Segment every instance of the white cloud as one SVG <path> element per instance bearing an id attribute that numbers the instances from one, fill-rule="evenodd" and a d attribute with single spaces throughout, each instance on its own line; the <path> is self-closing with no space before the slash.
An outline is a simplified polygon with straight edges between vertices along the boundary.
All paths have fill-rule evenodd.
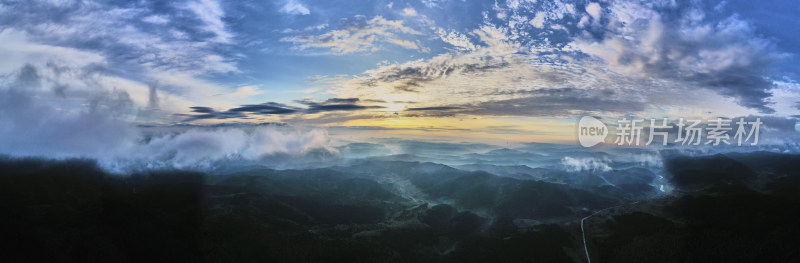
<path id="1" fill-rule="evenodd" d="M 535 27 L 540 28 L 540 29 L 544 27 L 545 20 L 546 16 L 544 12 L 538 12 L 532 20 L 530 20 L 530 24 L 534 26 Z"/>
<path id="2" fill-rule="evenodd" d="M 295 131 L 264 127 L 246 130 L 237 128 L 223 129 L 194 129 L 162 132 L 145 131 L 125 120 L 132 110 L 127 93 L 117 90 L 106 93 L 99 93 L 88 101 L 82 111 L 66 112 L 60 109 L 61 104 L 45 102 L 24 90 L 0 87 L 0 154 L 10 154 L 14 156 L 42 156 L 50 158 L 92 158 L 98 160 L 102 167 L 118 172 L 129 172 L 133 170 L 173 168 L 186 169 L 209 169 L 218 161 L 254 161 L 270 155 L 281 154 L 300 156 L 317 149 L 336 153 L 334 149 L 328 147 L 329 143 L 327 132 L 323 130 Z M 144 141 L 145 133 L 149 139 Z"/>
<path id="3" fill-rule="evenodd" d="M 585 11 L 596 21 L 601 19 L 602 13 L 602 7 L 597 3 L 590 3 L 585 7 Z"/>
<path id="4" fill-rule="evenodd" d="M 224 11 L 218 2 L 214 0 L 199 0 L 195 2 L 189 2 L 186 7 L 197 15 L 199 19 L 206 23 L 205 29 L 217 35 L 216 41 L 223 43 L 230 43 L 233 36 L 232 34 L 226 30 L 225 23 L 221 20 L 224 16 Z"/>
<path id="5" fill-rule="evenodd" d="M 471 42 L 467 36 L 458 32 L 454 31 L 448 32 L 441 28 L 436 31 L 442 41 L 455 47 L 460 50 L 471 51 L 476 49 L 475 45 Z"/>
<path id="6" fill-rule="evenodd" d="M 305 6 L 297 0 L 286 0 L 280 10 L 281 12 L 292 15 L 306 15 L 310 14 L 310 10 Z"/>
<path id="7" fill-rule="evenodd" d="M 578 37 L 575 41 L 579 50 L 602 61 L 609 69 L 628 76 L 645 78 L 656 78 L 698 88 L 707 88 L 737 100 L 741 105 L 767 113 L 773 111 L 766 106 L 766 100 L 771 84 L 762 77 L 762 72 L 770 63 L 784 55 L 775 51 L 774 45 L 770 40 L 760 37 L 753 26 L 735 15 L 721 20 L 702 22 L 705 16 L 701 10 L 693 6 L 683 7 L 684 12 L 660 12 L 658 8 L 671 8 L 669 3 L 641 4 L 623 1 L 612 4 L 606 14 L 609 21 L 604 26 L 604 39 L 597 41 L 587 34 L 587 37 Z M 597 23 L 601 11 L 587 6 L 587 10 Z M 678 16 L 668 18 L 662 16 Z"/>
<path id="8" fill-rule="evenodd" d="M 326 131 L 317 129 L 308 131 L 290 130 L 280 130 L 269 127 L 259 127 L 248 132 L 243 129 L 192 129 L 181 132 L 175 135 L 169 134 L 164 134 L 154 137 L 146 143 L 133 144 L 123 149 L 116 155 L 100 157 L 102 165 L 115 170 L 123 170 L 149 168 L 147 169 L 170 167 L 196 169 L 204 169 L 213 168 L 213 164 L 218 161 L 240 160 L 254 161 L 266 156 L 277 154 L 286 154 L 299 156 L 315 150 L 322 150 L 336 153 L 335 149 L 329 147 L 330 140 Z"/>
<path id="9" fill-rule="evenodd" d="M 401 39 L 399 35 L 420 35 L 421 33 L 409 27 L 405 26 L 401 20 L 388 20 L 380 16 L 367 20 L 359 16 L 353 21 L 351 25 L 342 29 L 333 30 L 317 35 L 299 35 L 282 38 L 280 41 L 296 43 L 295 49 L 302 50 L 314 48 L 329 49 L 339 54 L 345 54 L 359 52 L 373 52 L 383 49 L 380 43 L 387 43 L 400 46 L 409 49 L 424 51 L 427 50 L 414 42 L 406 39 Z"/>
<path id="10" fill-rule="evenodd" d="M 2 60 L 0 60 L 0 75 L 6 75 L 18 69 L 25 64 L 44 65 L 48 62 L 53 61 L 61 61 L 69 63 L 72 67 L 83 67 L 93 64 L 106 64 L 106 59 L 103 55 L 73 48 L 42 44 L 31 42 L 29 34 L 22 31 L 10 28 L 7 28 L 0 31 L 0 53 L 4 54 Z"/>
<path id="11" fill-rule="evenodd" d="M 160 25 L 166 24 L 169 22 L 169 18 L 167 16 L 161 15 L 150 15 L 152 16 L 148 16 L 142 19 L 142 21 L 154 24 L 162 24 Z"/>
<path id="12" fill-rule="evenodd" d="M 223 86 L 202 79 L 210 73 L 240 73 L 235 61 L 237 57 L 216 53 L 217 46 L 230 44 L 231 37 L 223 21 L 224 11 L 217 1 L 204 0 L 183 3 L 178 6 L 203 21 L 197 27 L 215 34 L 207 38 L 205 34 L 191 37 L 183 27 L 172 27 L 169 15 L 151 15 L 150 10 L 138 8 L 115 8 L 109 9 L 96 5 L 77 5 L 62 14 L 62 18 L 58 23 L 45 19 L 10 25 L 0 32 L 0 50 L 9 57 L 0 62 L 0 72 L 13 72 L 27 63 L 37 68 L 43 76 L 43 89 L 53 89 L 65 94 L 70 100 L 82 99 L 99 91 L 109 91 L 115 88 L 125 90 L 137 106 L 147 105 L 148 95 L 147 83 L 155 81 L 160 82 L 159 94 L 161 113 L 148 115 L 153 119 L 142 118 L 135 121 L 165 121 L 176 120 L 171 114 L 184 112 L 195 103 L 224 107 L 237 106 L 233 97 L 216 98 L 212 95 L 230 92 Z M 87 41 L 103 42 L 102 49 L 91 46 L 78 49 L 70 47 Z M 167 27 L 155 32 L 141 28 L 141 22 L 159 24 Z M 50 66 L 64 68 L 64 73 L 56 74 L 46 69 Z M 80 75 L 90 69 L 94 70 L 91 75 Z M 125 72 L 125 76 L 119 76 L 117 72 Z"/>
<path id="13" fill-rule="evenodd" d="M 606 159 L 588 158 L 574 158 L 567 156 L 562 159 L 561 163 L 566 169 L 568 171 L 575 172 L 590 171 L 594 172 L 599 171 L 605 172 L 613 169 L 609 165 L 611 161 Z"/>
<path id="14" fill-rule="evenodd" d="M 449 0 L 421 0 L 422 3 L 426 6 L 430 8 L 438 7 L 445 2 Z"/>
<path id="15" fill-rule="evenodd" d="M 575 4 L 559 0 L 545 1 L 515 0 L 505 2 L 505 7 L 502 7 L 500 3 L 493 9 L 500 13 L 511 13 L 507 15 L 508 19 L 508 27 L 511 35 L 517 38 L 532 38 L 531 29 L 541 29 L 561 23 L 572 23 L 569 19 L 575 15 Z M 539 32 L 540 37 L 535 40 L 541 44 L 549 45 L 549 38 L 543 37 Z"/>
<path id="16" fill-rule="evenodd" d="M 253 86 L 251 85 L 249 86 L 243 86 L 234 90 L 234 91 L 228 94 L 227 95 L 235 97 L 244 98 L 253 96 L 258 95 L 263 93 L 257 86 Z"/>
<path id="17" fill-rule="evenodd" d="M 781 81 L 774 81 L 775 87 L 772 91 L 771 101 L 775 103 L 773 106 L 778 114 L 784 116 L 800 115 L 800 83 L 798 83 L 788 79 Z"/>
<path id="18" fill-rule="evenodd" d="M 36 71 L 37 85 L 25 87 L 40 101 L 62 104 L 60 111 L 72 114 L 83 110 L 83 102 L 98 94 L 110 92 L 115 90 L 127 93 L 136 107 L 143 107 L 148 104 L 148 88 L 146 84 L 116 76 L 112 74 L 107 74 L 106 70 L 110 67 L 109 62 L 104 55 L 99 53 L 65 47 L 55 46 L 32 42 L 28 34 L 14 29 L 6 29 L 0 32 L 0 53 L 8 54 L 7 58 L 0 61 L 0 83 L 12 81 L 15 75 L 24 67 L 29 67 Z M 162 92 L 159 96 L 163 103 L 162 109 L 166 115 L 172 112 L 180 112 L 194 105 L 178 94 L 192 93 L 188 91 L 178 92 L 174 90 L 168 93 Z M 202 94 L 204 89 L 219 90 L 219 86 L 207 85 L 195 87 L 198 93 Z M 143 121 L 156 121 L 165 116 L 151 116 L 157 119 Z M 181 81 L 177 84 L 184 85 L 191 82 Z M 154 75 L 153 79 L 160 79 Z"/>

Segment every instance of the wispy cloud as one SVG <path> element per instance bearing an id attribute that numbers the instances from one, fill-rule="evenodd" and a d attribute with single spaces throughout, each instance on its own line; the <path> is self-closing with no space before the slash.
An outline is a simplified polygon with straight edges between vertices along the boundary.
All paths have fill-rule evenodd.
<path id="1" fill-rule="evenodd" d="M 285 0 L 280 9 L 281 12 L 292 15 L 308 15 L 310 14 L 310 10 L 304 5 L 297 0 Z"/>
<path id="2" fill-rule="evenodd" d="M 187 107 L 186 101 L 225 103 L 222 99 L 213 95 L 227 92 L 226 87 L 203 79 L 210 74 L 228 74 L 240 72 L 235 61 L 240 58 L 221 53 L 220 47 L 234 44 L 232 36 L 224 21 L 225 14 L 219 2 L 208 0 L 163 5 L 157 8 L 146 5 L 115 5 L 111 3 L 84 3 L 65 1 L 58 2 L 36 1 L 28 3 L 12 3 L 9 7 L 20 11 L 3 15 L 1 37 L 6 38 L 0 45 L 0 49 L 6 49 L 18 59 L 0 61 L 0 71 L 4 74 L 27 63 L 41 69 L 59 69 L 55 75 L 45 75 L 46 83 L 62 97 L 79 96 L 116 89 L 120 89 L 129 93 L 136 104 L 146 106 L 150 101 L 147 83 L 160 82 L 159 95 L 162 103 L 160 108 L 167 114 L 152 120 L 168 121 L 170 111 Z M 91 74 L 83 74 L 91 68 Z"/>
<path id="3" fill-rule="evenodd" d="M 204 29 L 215 34 L 216 36 L 215 40 L 222 43 L 231 43 L 232 34 L 226 30 L 225 24 L 222 20 L 225 14 L 219 2 L 212 0 L 199 0 L 195 2 L 190 2 L 185 6 L 197 15 L 197 17 L 205 23 Z"/>
<path id="4" fill-rule="evenodd" d="M 372 19 L 368 19 L 364 16 L 357 16 L 353 19 L 344 20 L 339 29 L 333 30 L 317 35 L 306 34 L 290 36 L 282 38 L 281 41 L 294 43 L 297 50 L 316 49 L 327 49 L 339 54 L 345 54 L 359 52 L 373 52 L 386 48 L 381 44 L 389 44 L 415 50 L 425 50 L 418 42 L 400 38 L 404 36 L 420 35 L 420 32 L 404 25 L 403 21 L 399 20 L 388 20 L 380 16 L 373 17 Z"/>
<path id="5" fill-rule="evenodd" d="M 767 74 L 769 66 L 784 56 L 771 41 L 756 34 L 753 25 L 735 16 L 706 16 L 698 5 L 642 4 L 626 1 L 620 1 L 604 4 L 593 3 L 585 5 L 557 1 L 550 3 L 509 2 L 497 7 L 494 11 L 514 15 L 486 16 L 484 27 L 465 33 L 439 28 L 433 31 L 444 43 L 454 47 L 451 51 L 431 58 L 379 66 L 349 79 L 331 78 L 328 82 L 336 87 L 333 92 L 339 96 L 417 102 L 414 107 L 398 107 L 385 102 L 387 108 L 412 111 L 420 108 L 438 109 L 449 114 L 515 116 L 572 116 L 576 114 L 608 114 L 643 113 L 648 111 L 692 108 L 699 112 L 734 115 L 746 113 L 772 113 L 774 83 Z M 546 36 L 563 37 L 565 33 L 569 34 L 565 40 L 549 43 Z M 537 36 L 529 35 L 528 30 L 544 30 Z M 691 92 L 698 95 L 686 97 Z"/>

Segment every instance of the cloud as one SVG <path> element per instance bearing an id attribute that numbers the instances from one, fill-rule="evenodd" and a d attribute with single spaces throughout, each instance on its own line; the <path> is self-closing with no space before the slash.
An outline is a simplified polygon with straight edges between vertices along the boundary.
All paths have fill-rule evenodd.
<path id="1" fill-rule="evenodd" d="M 148 101 L 148 108 L 153 109 L 159 109 L 159 100 L 158 93 L 157 88 L 158 90 L 158 84 L 154 82 L 149 84 Z"/>
<path id="2" fill-rule="evenodd" d="M 457 110 L 464 109 L 460 107 L 444 106 L 439 106 L 437 107 L 425 107 L 409 108 L 406 110 L 411 111 L 442 111 Z"/>
<path id="3" fill-rule="evenodd" d="M 232 34 L 225 33 L 228 29 L 223 20 L 224 12 L 218 2 L 206 0 L 153 7 L 147 6 L 117 5 L 113 3 L 101 3 L 83 4 L 76 2 L 53 3 L 38 1 L 14 4 L 9 7 L 20 11 L 4 15 L 0 22 L 0 39 L 0 50 L 7 50 L 10 58 L 0 62 L 0 72 L 7 72 L 28 63 L 40 67 L 47 65 L 64 68 L 60 73 L 46 79 L 58 82 L 52 86 L 54 90 L 65 95 L 75 95 L 79 92 L 117 87 L 128 92 L 137 104 L 146 105 L 148 101 L 147 83 L 158 80 L 161 109 L 167 111 L 188 106 L 184 103 L 190 99 L 204 104 L 214 98 L 216 104 L 224 105 L 223 99 L 211 97 L 226 91 L 226 87 L 202 79 L 210 74 L 239 73 L 235 60 L 241 58 L 220 53 L 221 46 L 233 44 Z M 87 71 L 90 66 L 101 70 L 93 70 L 91 79 L 75 73 Z M 84 85 L 89 79 L 94 83 Z"/>
<path id="4" fill-rule="evenodd" d="M 295 131 L 279 130 L 273 127 L 257 127 L 251 131 L 233 128 L 201 129 L 196 128 L 187 130 L 176 135 L 163 134 L 152 138 L 145 143 L 133 145 L 123 156 L 114 156 L 119 158 L 101 158 L 101 164 L 113 170 L 152 169 L 172 167 L 182 169 L 211 169 L 217 162 L 226 161 L 256 161 L 271 155 L 282 154 L 294 156 L 301 156 L 317 150 L 336 153 L 335 149 L 328 146 L 330 142 L 327 132 L 323 130 Z"/>
<path id="5" fill-rule="evenodd" d="M 142 20 L 142 21 L 150 23 L 163 25 L 168 23 L 169 22 L 169 18 L 167 16 L 161 15 L 149 15 L 151 16 L 144 17 Z"/>
<path id="6" fill-rule="evenodd" d="M 532 33 L 540 32 L 547 27 L 562 27 L 565 25 L 569 26 L 569 23 L 564 23 L 572 17 L 577 15 L 575 3 L 568 1 L 555 0 L 553 1 L 508 1 L 504 3 L 500 3 L 495 8 L 496 12 L 511 13 L 511 16 L 505 16 L 504 20 L 508 20 L 508 27 L 512 34 L 527 38 L 533 37 Z M 536 42 L 546 42 L 552 39 L 553 36 L 548 36 L 538 33 L 538 37 L 529 40 Z"/>
<path id="7" fill-rule="evenodd" d="M 601 19 L 602 13 L 603 11 L 601 6 L 597 3 L 590 3 L 586 5 L 585 10 L 595 21 L 599 21 Z"/>
<path id="8" fill-rule="evenodd" d="M 299 109 L 279 103 L 271 102 L 264 103 L 255 105 L 246 105 L 228 110 L 234 112 L 247 112 L 261 114 L 288 114 L 297 112 Z"/>
<path id="9" fill-rule="evenodd" d="M 186 121 L 184 122 L 190 121 L 208 119 L 223 119 L 240 118 L 244 118 L 247 116 L 241 112 L 233 111 L 218 112 L 209 107 L 194 106 L 189 108 L 191 108 L 191 112 L 196 113 L 202 113 L 200 114 L 174 114 L 177 116 L 188 117 L 182 121 Z"/>
<path id="10" fill-rule="evenodd" d="M 229 93 L 224 95 L 233 97 L 244 98 L 245 98 L 261 94 L 263 94 L 263 90 L 262 92 L 257 86 L 250 85 L 248 86 L 244 86 L 240 87 Z"/>
<path id="11" fill-rule="evenodd" d="M 538 12 L 532 20 L 530 20 L 530 24 L 537 28 L 544 28 L 545 24 L 546 14 L 545 12 Z"/>
<path id="12" fill-rule="evenodd" d="M 201 113 L 199 114 L 175 114 L 178 116 L 187 117 L 184 122 L 206 119 L 246 119 L 251 115 L 280 115 L 296 113 L 300 111 L 300 108 L 289 106 L 283 104 L 272 102 L 268 102 L 260 104 L 242 105 L 242 106 L 219 112 L 210 107 L 198 106 L 190 107 L 192 113 Z"/>
<path id="13" fill-rule="evenodd" d="M 382 106 L 366 105 L 362 105 L 358 104 L 359 98 L 332 98 L 321 102 L 305 99 L 296 101 L 297 103 L 307 106 L 304 108 L 291 106 L 274 102 L 268 102 L 260 104 L 244 105 L 219 112 L 209 107 L 195 106 L 191 107 L 191 112 L 201 114 L 177 114 L 178 116 L 189 117 L 183 121 L 191 121 L 205 119 L 224 119 L 239 118 L 241 119 L 248 118 L 253 115 L 278 115 L 301 114 L 313 114 L 325 112 L 348 111 L 352 111 L 383 108 Z"/>
<path id="14" fill-rule="evenodd" d="M 420 32 L 404 25 L 402 20 L 388 20 L 380 16 L 376 16 L 368 20 L 363 16 L 356 16 L 355 19 L 343 20 L 340 29 L 333 30 L 317 35 L 306 34 L 284 37 L 280 41 L 294 43 L 297 50 L 316 49 L 330 50 L 338 54 L 346 54 L 360 52 L 372 52 L 380 50 L 384 48 L 381 44 L 390 44 L 414 50 L 426 50 L 415 42 L 405 39 L 401 39 L 400 35 L 406 36 L 422 34 Z"/>
<path id="15" fill-rule="evenodd" d="M 35 66 L 26 66 L 19 70 L 11 83 L 0 85 L 0 153 L 15 156 L 42 156 L 50 158 L 96 158 L 104 168 L 119 172 L 147 169 L 178 168 L 193 169 L 210 169 L 217 161 L 255 161 L 270 155 L 283 154 L 298 156 L 317 150 L 335 153 L 335 149 L 328 147 L 329 139 L 326 130 L 309 130 L 305 131 L 258 126 L 252 129 L 226 128 L 201 128 L 191 127 L 187 129 L 161 131 L 156 128 L 146 132 L 128 121 L 137 109 L 128 94 L 120 90 L 94 92 L 85 100 L 80 101 L 81 107 L 68 107 L 70 100 L 62 98 L 44 99 L 36 94 L 36 87 L 42 83 L 42 75 Z M 207 107 L 192 107 L 193 112 L 209 114 L 217 113 L 212 109 Z"/>
<path id="16" fill-rule="evenodd" d="M 288 0 L 286 1 L 285 1 L 280 9 L 280 12 L 287 14 L 294 15 L 308 15 L 310 14 L 310 10 L 305 6 L 297 0 Z"/>
<path id="17" fill-rule="evenodd" d="M 696 87 L 710 89 L 735 99 L 740 105 L 767 113 L 774 112 L 767 100 L 773 87 L 772 82 L 767 80 L 766 71 L 771 64 L 782 56 L 771 41 L 758 35 L 753 25 L 735 15 L 720 19 L 714 19 L 706 15 L 699 6 L 692 5 L 678 8 L 669 4 L 655 3 L 648 5 L 622 1 L 613 3 L 608 9 L 608 22 L 604 23 L 600 29 L 588 29 L 584 36 L 579 36 L 575 42 L 580 51 L 601 60 L 612 69 L 627 75 L 672 80 Z M 596 8 L 592 8 L 592 17 L 600 14 Z"/>
<path id="18" fill-rule="evenodd" d="M 343 97 L 355 97 L 367 99 L 380 99 L 394 101 L 412 101 L 418 104 L 413 107 L 397 110 L 424 111 L 441 116 L 451 116 L 455 114 L 513 116 L 567 116 L 572 114 L 588 112 L 638 112 L 646 109 L 648 105 L 644 92 L 638 89 L 635 82 L 618 75 L 611 75 L 585 68 L 578 64 L 553 61 L 537 52 L 524 52 L 524 46 L 514 41 L 506 29 L 488 26 L 469 32 L 480 41 L 473 43 L 471 49 L 438 55 L 428 59 L 385 65 L 364 72 L 364 75 L 348 80 L 332 80 L 332 84 L 339 87 L 332 92 Z M 394 109 L 393 103 L 379 104 Z"/>
<path id="19" fill-rule="evenodd" d="M 204 29 L 215 34 L 216 38 L 215 40 L 222 43 L 230 43 L 233 36 L 230 32 L 227 31 L 224 21 L 221 20 L 225 15 L 220 3 L 214 0 L 200 0 L 193 2 L 189 2 L 186 7 L 197 15 L 197 17 L 205 23 Z"/>
<path id="20" fill-rule="evenodd" d="M 74 48 L 49 45 L 37 43 L 31 41 L 32 36 L 24 31 L 11 28 L 5 28 L 0 31 L 0 52 L 4 53 L 4 58 L 0 63 L 0 74 L 7 74 L 26 64 L 34 64 L 41 65 L 50 64 L 56 67 L 56 63 L 63 61 L 68 62 L 75 67 L 83 67 L 107 63 L 106 58 L 99 54 Z"/>
<path id="21" fill-rule="evenodd" d="M 403 11 L 403 15 L 408 16 L 416 16 L 417 14 L 416 10 L 412 8 L 404 8 Z"/>
<path id="22" fill-rule="evenodd" d="M 494 11 L 508 13 L 504 18 L 485 17 L 480 28 L 465 33 L 437 28 L 431 30 L 452 50 L 429 58 L 396 63 L 385 63 L 350 78 L 335 77 L 320 81 L 334 86 L 333 93 L 339 96 L 402 102 L 377 104 L 400 112 L 423 108 L 443 116 L 464 115 L 562 117 L 584 114 L 611 116 L 630 113 L 637 114 L 652 111 L 698 116 L 721 114 L 728 116 L 774 112 L 771 105 L 794 109 L 793 102 L 778 98 L 775 94 L 795 94 L 789 89 L 777 89 L 767 74 L 771 65 L 783 56 L 771 41 L 758 35 L 752 25 L 736 16 L 706 17 L 698 5 L 690 4 L 681 8 L 662 2 L 644 4 L 628 1 L 619 1 L 601 5 L 594 2 L 583 7 L 587 14 L 581 15 L 574 4 L 560 1 L 548 2 L 513 1 L 499 4 Z M 582 19 L 592 19 L 592 23 L 582 30 L 576 26 Z M 415 107 L 408 107 L 405 102 L 415 102 Z"/>
<path id="23" fill-rule="evenodd" d="M 304 112 L 311 113 L 315 113 L 333 111 L 349 111 L 369 109 L 373 109 L 382 108 L 381 106 L 367 106 L 355 104 L 360 100 L 357 98 L 348 98 L 344 99 L 338 98 L 333 98 L 327 100 L 323 102 L 316 102 L 309 100 L 301 100 L 296 102 L 303 104 L 307 106 Z"/>
<path id="24" fill-rule="evenodd" d="M 657 113 L 704 115 L 717 114 L 735 116 L 773 112 L 785 115 L 798 115 L 796 87 L 773 79 L 771 67 L 786 55 L 778 52 L 774 42 L 746 19 L 720 11 L 708 12 L 699 3 L 662 1 L 651 2 L 619 1 L 596 3 L 576 3 L 569 1 L 500 1 L 478 16 L 428 20 L 422 13 L 454 12 L 448 1 L 424 1 L 435 10 L 413 3 L 388 12 L 351 17 L 338 22 L 315 11 L 314 17 L 284 17 L 269 22 L 278 36 L 249 36 L 247 31 L 237 31 L 265 21 L 249 21 L 249 13 L 238 3 L 213 0 L 188 0 L 173 4 L 155 5 L 145 2 L 138 4 L 36 1 L 25 3 L 4 3 L 0 22 L 0 52 L 7 58 L 0 62 L 0 75 L 29 74 L 34 82 L 31 96 L 43 96 L 47 104 L 64 98 L 62 107 L 79 109 L 97 93 L 126 92 L 135 106 L 128 121 L 168 123 L 183 120 L 207 123 L 218 121 L 295 121 L 305 123 L 320 123 L 336 120 L 448 116 L 468 117 L 506 116 L 564 117 L 577 114 L 608 115 Z M 364 56 L 362 67 L 384 61 L 370 69 L 339 75 L 319 78 L 322 85 L 309 87 L 305 92 L 336 96 L 328 100 L 293 100 L 259 103 L 251 97 L 273 87 L 241 84 L 254 82 L 254 64 L 248 62 L 253 50 L 239 50 L 237 41 L 254 37 L 247 43 L 274 44 L 276 50 L 290 46 L 295 53 L 287 55 L 321 54 Z M 311 14 L 308 1 L 280 1 L 266 4 L 293 15 Z M 431 52 L 439 53 L 388 58 L 383 55 Z M 289 69 L 308 60 L 285 60 Z M 364 55 L 381 49 L 393 51 Z M 227 88 L 222 85 L 245 78 Z M 295 29 L 285 30 L 287 20 Z M 289 79 L 307 72 L 305 68 Z M 148 88 L 147 83 L 157 83 L 157 87 Z"/>
<path id="25" fill-rule="evenodd" d="M 35 72 L 36 77 L 25 77 L 29 79 L 35 79 L 36 83 L 25 84 L 27 92 L 43 101 L 57 101 L 62 104 L 63 111 L 69 111 L 80 107 L 95 94 L 117 90 L 129 94 L 130 98 L 137 107 L 145 107 L 151 104 L 152 99 L 150 90 L 146 84 L 124 79 L 116 76 L 121 73 L 112 67 L 112 63 L 105 54 L 81 49 L 37 43 L 32 41 L 35 37 L 23 31 L 11 28 L 0 31 L 0 52 L 7 54 L 4 60 L 0 60 L 0 86 L 5 82 L 15 82 L 18 74 L 23 71 L 27 75 L 33 76 L 31 72 Z M 184 105 L 185 100 L 176 97 L 172 94 L 161 94 L 156 95 L 156 99 L 171 102 L 166 105 L 158 105 L 165 110 L 171 110 Z M 142 114 L 159 120 L 163 114 Z M 140 113 L 144 109 L 139 108 Z"/>
<path id="26" fill-rule="evenodd" d="M 607 172 L 613 169 L 609 166 L 610 160 L 607 160 L 595 158 L 573 158 L 568 156 L 561 159 L 561 164 L 565 167 L 567 171 L 573 172 L 592 171 L 592 172 L 597 171 Z"/>
<path id="27" fill-rule="evenodd" d="M 129 96 L 125 91 L 99 92 L 90 95 L 84 100 L 79 100 L 83 107 L 76 109 L 69 104 L 73 101 L 58 97 L 54 98 L 39 95 L 38 90 L 42 82 L 42 76 L 35 66 L 26 65 L 17 73 L 14 81 L 7 85 L 0 85 L 0 147 L 3 153 L 10 154 L 35 156 L 40 155 L 55 157 L 97 156 L 117 147 L 124 147 L 127 139 L 132 138 L 126 118 L 134 108 Z"/>
<path id="28" fill-rule="evenodd" d="M 421 0 L 422 4 L 430 8 L 441 7 L 439 6 L 447 2 L 449 0 Z"/>
<path id="29" fill-rule="evenodd" d="M 472 51 L 476 49 L 476 47 L 467 36 L 458 32 L 452 31 L 448 32 L 441 28 L 437 29 L 437 33 L 442 41 L 450 45 L 454 46 L 457 50 L 466 51 Z"/>
<path id="30" fill-rule="evenodd" d="M 630 112 L 640 112 L 646 109 L 647 105 L 643 102 L 630 98 L 625 98 L 624 94 L 618 94 L 612 90 L 584 90 L 572 88 L 559 88 L 557 89 L 541 89 L 530 91 L 528 96 L 518 98 L 485 102 L 476 104 L 465 110 L 461 113 L 477 115 L 508 115 L 544 117 L 566 117 L 584 115 L 599 112 L 615 112 L 619 113 Z"/>

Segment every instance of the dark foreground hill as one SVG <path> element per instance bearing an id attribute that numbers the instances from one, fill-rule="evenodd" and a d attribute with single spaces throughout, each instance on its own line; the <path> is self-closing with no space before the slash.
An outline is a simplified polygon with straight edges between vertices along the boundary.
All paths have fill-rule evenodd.
<path id="1" fill-rule="evenodd" d="M 372 161 L 345 167 L 299 170 L 252 169 L 232 174 L 216 175 L 182 171 L 153 171 L 121 176 L 108 174 L 88 160 L 55 161 L 1 158 L 0 164 L 0 235 L 4 262 L 46 261 L 51 262 L 503 262 L 585 262 L 579 219 L 601 209 L 615 206 L 586 220 L 586 230 L 592 262 L 797 262 L 800 258 L 800 225 L 797 220 L 800 209 L 800 182 L 795 155 L 777 155 L 766 159 L 761 152 L 751 156 L 740 155 L 666 159 L 671 179 L 681 193 L 652 199 L 631 199 L 628 187 L 581 187 L 529 179 L 524 173 L 516 177 L 498 176 L 482 171 L 466 171 L 432 163 Z M 608 179 L 619 185 L 649 181 L 652 174 L 628 170 Z"/>

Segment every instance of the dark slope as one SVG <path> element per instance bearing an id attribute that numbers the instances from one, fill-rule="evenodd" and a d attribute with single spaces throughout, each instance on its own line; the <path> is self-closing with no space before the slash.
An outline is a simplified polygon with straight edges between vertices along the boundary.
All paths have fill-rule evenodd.
<path id="1" fill-rule="evenodd" d="M 642 201 L 611 213 L 601 214 L 587 221 L 587 233 L 590 238 L 590 250 L 595 262 L 800 262 L 800 226 L 797 222 L 800 217 L 800 177 L 796 172 L 798 156 L 757 152 L 746 154 L 741 153 L 690 158 L 682 157 L 667 160 L 667 166 L 677 177 L 672 179 L 682 187 L 684 194 L 673 198 Z"/>
<path id="2" fill-rule="evenodd" d="M 740 162 L 722 154 L 711 155 L 713 156 L 690 157 L 686 156 L 678 157 L 668 160 L 665 164 L 667 171 L 672 174 L 671 181 L 677 186 L 681 188 L 701 188 L 720 183 L 731 183 L 746 184 L 754 181 L 756 177 L 755 172 Z"/>

